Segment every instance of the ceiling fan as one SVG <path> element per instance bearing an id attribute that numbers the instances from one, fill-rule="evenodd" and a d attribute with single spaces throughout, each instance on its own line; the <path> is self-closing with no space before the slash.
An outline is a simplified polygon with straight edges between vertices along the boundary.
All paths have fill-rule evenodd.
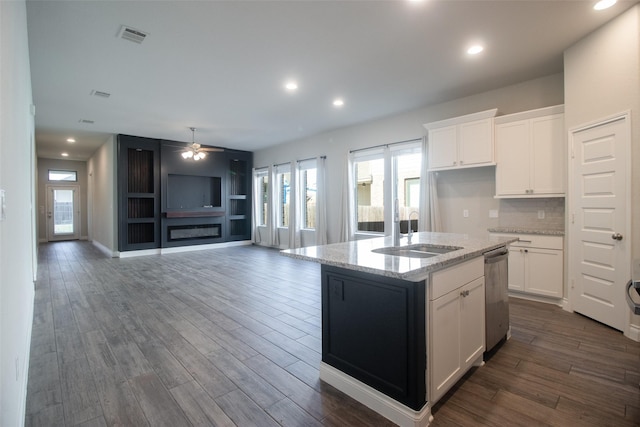
<path id="1" fill-rule="evenodd" d="M 192 130 L 192 143 L 188 146 L 185 149 L 181 154 L 184 159 L 193 159 L 194 161 L 198 161 L 207 157 L 206 152 L 220 152 L 225 150 L 223 148 L 213 147 L 205 147 L 200 144 L 195 142 L 195 132 L 196 128 L 190 127 L 191 132 Z"/>

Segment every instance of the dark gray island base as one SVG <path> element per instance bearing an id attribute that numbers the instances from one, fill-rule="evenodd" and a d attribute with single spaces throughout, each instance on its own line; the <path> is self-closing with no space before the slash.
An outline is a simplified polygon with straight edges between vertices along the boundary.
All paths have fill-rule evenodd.
<path id="1" fill-rule="evenodd" d="M 417 411 L 426 404 L 426 387 L 425 282 L 409 282 L 330 266 L 322 265 L 322 361 L 327 364 L 357 379 L 401 403 Z"/>
<path id="2" fill-rule="evenodd" d="M 390 237 L 378 238 L 282 251 L 283 255 L 321 263 L 322 321 L 322 360 L 319 378 L 402 427 L 425 427 L 431 420 L 431 406 L 473 366 L 481 365 L 485 344 L 485 298 L 484 253 L 503 246 L 517 239 L 492 238 L 480 239 L 457 234 L 423 232 L 415 234 L 412 246 L 404 238 L 397 247 Z"/>

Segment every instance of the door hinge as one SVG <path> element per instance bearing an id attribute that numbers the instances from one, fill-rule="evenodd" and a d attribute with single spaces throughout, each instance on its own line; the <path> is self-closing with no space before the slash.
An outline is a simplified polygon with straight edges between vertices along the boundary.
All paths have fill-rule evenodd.
<path id="1" fill-rule="evenodd" d="M 572 213 L 571 216 L 571 224 L 575 224 L 575 214 Z"/>

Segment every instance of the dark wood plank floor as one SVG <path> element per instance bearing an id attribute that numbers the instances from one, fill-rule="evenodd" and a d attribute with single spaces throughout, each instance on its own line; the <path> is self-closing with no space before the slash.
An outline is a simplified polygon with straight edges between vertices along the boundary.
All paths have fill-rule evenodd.
<path id="1" fill-rule="evenodd" d="M 187 426 L 191 425 L 254 426 L 386 426 L 392 424 L 318 379 L 318 367 L 321 357 L 319 265 L 282 257 L 276 251 L 251 246 L 128 259 L 108 259 L 87 242 L 62 242 L 40 246 L 27 402 L 26 426 Z M 498 349 L 483 367 L 473 369 L 434 409 L 434 426 L 506 425 L 599 426 L 640 426 L 640 346 L 615 331 L 579 315 L 565 312 L 558 307 L 511 299 L 513 337 Z"/>

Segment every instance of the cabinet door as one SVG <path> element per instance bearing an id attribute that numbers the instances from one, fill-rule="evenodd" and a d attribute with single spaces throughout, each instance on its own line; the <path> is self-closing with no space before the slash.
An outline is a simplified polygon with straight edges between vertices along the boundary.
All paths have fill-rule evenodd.
<path id="1" fill-rule="evenodd" d="M 523 120 L 519 121 L 506 123 L 496 125 L 495 133 L 496 155 L 496 193 L 498 196 L 521 195 L 525 195 L 530 188 L 529 126 L 529 120 Z"/>
<path id="2" fill-rule="evenodd" d="M 533 194 L 564 194 L 564 180 L 566 165 L 566 145 L 564 142 L 564 123 L 563 114 L 554 115 L 532 119 L 530 125 L 532 166 L 531 177 L 531 187 L 533 190 Z"/>
<path id="3" fill-rule="evenodd" d="M 463 368 L 471 366 L 483 353 L 485 349 L 485 285 L 484 276 L 460 288 L 460 341 L 461 363 Z"/>
<path id="4" fill-rule="evenodd" d="M 492 119 L 484 119 L 458 125 L 458 166 L 464 166 L 476 165 L 494 162 L 493 125 Z"/>
<path id="5" fill-rule="evenodd" d="M 428 398 L 429 402 L 435 402 L 457 381 L 461 368 L 460 341 L 459 337 L 461 326 L 459 313 L 460 307 L 460 289 L 456 289 L 430 302 L 430 320 L 429 333 L 430 357 L 429 364 L 430 386 Z"/>
<path id="6" fill-rule="evenodd" d="M 429 130 L 429 137 L 428 145 L 429 155 L 429 165 L 430 169 L 442 169 L 455 167 L 457 164 L 458 151 L 457 153 L 457 127 L 456 125 Z"/>
<path id="7" fill-rule="evenodd" d="M 508 286 L 509 290 L 521 291 L 525 291 L 525 254 L 524 249 L 516 247 L 509 247 L 508 268 Z"/>
<path id="8" fill-rule="evenodd" d="M 563 291 L 563 251 L 546 249 L 530 248 L 526 256 L 526 287 L 525 291 L 541 295 L 553 297 L 562 297 Z"/>

